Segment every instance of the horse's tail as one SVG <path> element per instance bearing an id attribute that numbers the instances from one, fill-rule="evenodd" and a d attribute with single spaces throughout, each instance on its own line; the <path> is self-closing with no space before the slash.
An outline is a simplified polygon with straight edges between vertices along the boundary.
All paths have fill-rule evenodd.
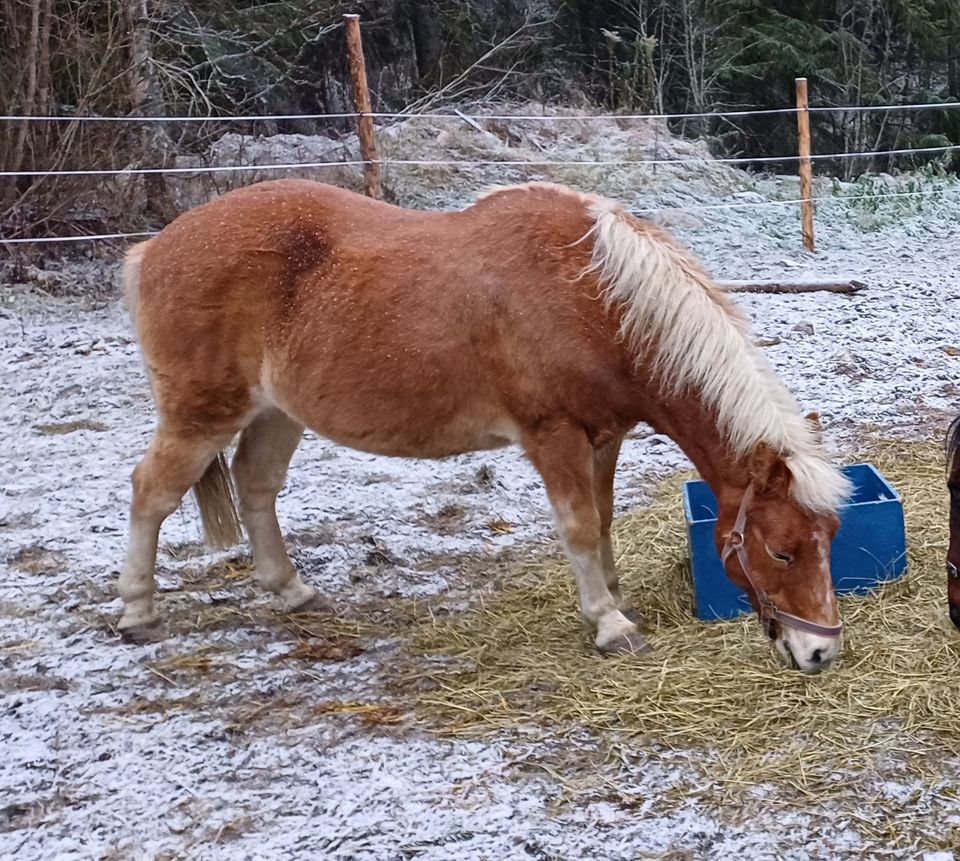
<path id="1" fill-rule="evenodd" d="M 242 533 L 236 498 L 235 490 L 225 455 L 221 452 L 211 462 L 200 479 L 193 487 L 194 495 L 201 514 L 205 540 L 208 545 L 215 548 L 226 548 L 241 542 Z"/>
<path id="2" fill-rule="evenodd" d="M 136 321 L 139 290 L 140 272 L 143 256 L 151 240 L 147 240 L 130 247 L 125 256 L 122 275 L 124 299 L 132 319 Z"/>

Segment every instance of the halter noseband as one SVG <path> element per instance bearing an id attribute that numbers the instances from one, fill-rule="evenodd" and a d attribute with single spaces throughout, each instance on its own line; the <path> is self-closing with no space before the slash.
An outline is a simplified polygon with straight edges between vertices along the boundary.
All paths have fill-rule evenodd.
<path id="1" fill-rule="evenodd" d="M 725 563 L 731 554 L 735 553 L 745 577 L 755 594 L 760 610 L 760 617 L 762 622 L 776 621 L 786 626 L 824 637 L 836 637 L 842 633 L 842 624 L 831 626 L 821 625 L 781 610 L 775 605 L 770 597 L 754 578 L 749 562 L 744 544 L 747 515 L 747 509 L 754 495 L 754 487 L 750 483 L 745 492 L 733 528 L 728 536 L 721 555 L 721 560 Z M 957 576 L 955 567 L 952 576 Z"/>

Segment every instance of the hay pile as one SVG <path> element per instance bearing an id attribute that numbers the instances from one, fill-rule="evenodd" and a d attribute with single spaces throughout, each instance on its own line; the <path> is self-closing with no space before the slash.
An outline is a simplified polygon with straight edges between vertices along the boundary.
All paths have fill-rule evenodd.
<path id="1" fill-rule="evenodd" d="M 907 521 L 909 570 L 906 576 L 871 597 L 845 597 L 840 605 L 847 632 L 843 658 L 831 671 L 813 677 L 780 666 L 753 616 L 727 622 L 701 623 L 694 618 L 680 490 L 682 475 L 665 482 L 649 507 L 638 510 L 617 524 L 616 543 L 625 591 L 647 620 L 647 636 L 657 650 L 653 656 L 606 658 L 595 652 L 589 633 L 578 618 L 572 577 L 560 556 L 516 566 L 504 580 L 504 588 L 473 612 L 421 622 L 414 636 L 414 651 L 451 658 L 430 672 L 437 689 L 421 696 L 417 711 L 452 734 L 533 724 L 558 734 L 580 727 L 606 732 L 674 758 L 680 750 L 703 775 L 730 788 L 768 781 L 823 795 L 849 792 L 848 777 L 893 757 L 908 774 L 936 780 L 942 760 L 960 751 L 960 638 L 946 620 L 944 558 L 948 533 L 942 452 L 932 444 L 894 443 L 877 448 L 861 459 L 875 462 L 903 496 Z"/>

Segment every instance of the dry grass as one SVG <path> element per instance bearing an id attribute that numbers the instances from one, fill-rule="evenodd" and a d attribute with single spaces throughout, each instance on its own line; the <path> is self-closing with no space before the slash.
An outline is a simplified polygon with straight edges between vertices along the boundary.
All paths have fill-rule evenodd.
<path id="1" fill-rule="evenodd" d="M 274 663 L 278 661 L 295 660 L 308 663 L 332 661 L 337 662 L 343 662 L 363 654 L 364 650 L 359 644 L 355 638 L 349 637 L 336 636 L 323 639 L 301 640 L 289 651 L 272 659 Z"/>
<path id="2" fill-rule="evenodd" d="M 596 792 L 620 807 L 644 804 L 595 760 L 616 756 L 626 772 L 656 756 L 688 775 L 658 796 L 661 814 L 694 798 L 723 821 L 742 822 L 767 814 L 772 804 L 813 816 L 843 816 L 870 848 L 916 857 L 922 849 L 951 849 L 960 835 L 942 815 L 957 804 L 957 790 L 943 775 L 957 770 L 960 745 L 960 638 L 945 621 L 946 499 L 941 451 L 934 445 L 897 443 L 875 449 L 862 459 L 875 462 L 901 492 L 907 507 L 909 574 L 876 596 L 843 600 L 847 645 L 841 664 L 818 678 L 780 667 L 754 618 L 704 624 L 693 618 L 678 475 L 660 486 L 653 502 L 618 523 L 617 543 L 626 589 L 645 616 L 656 654 L 641 658 L 603 658 L 579 619 L 569 567 L 559 555 L 535 558 L 458 556 L 432 558 L 432 566 L 453 567 L 476 589 L 469 612 L 450 611 L 450 595 L 425 604 L 407 599 L 350 600 L 348 616 L 309 611 L 284 617 L 262 598 L 248 604 L 240 592 L 253 594 L 248 559 L 238 555 L 192 571 L 181 590 L 163 595 L 163 612 L 175 637 L 147 669 L 167 691 L 98 709 L 119 722 L 148 726 L 184 712 L 219 716 L 229 736 L 260 736 L 331 720 L 341 728 L 402 733 L 412 722 L 451 734 L 540 734 L 551 741 L 533 767 L 548 771 L 574 799 Z M 326 662 L 346 662 L 385 639 L 403 644 L 380 668 L 385 698 L 351 690 L 347 675 L 342 693 L 310 685 L 336 670 Z M 238 668 L 232 659 L 235 648 L 214 635 L 245 627 L 265 643 L 283 639 L 290 647 L 255 666 Z M 240 697 L 217 684 L 283 670 L 294 670 L 296 685 Z M 914 776 L 928 785 L 902 797 L 883 793 L 885 781 L 908 785 Z M 202 632 L 210 643 L 187 653 L 178 637 Z M 228 596 L 213 601 L 203 593 L 227 586 Z M 775 784 L 776 792 L 755 791 L 759 783 Z M 371 542 L 371 559 L 382 550 Z"/>
<path id="3" fill-rule="evenodd" d="M 311 711 L 315 715 L 348 715 L 358 717 L 364 725 L 369 726 L 392 725 L 400 722 L 403 718 L 403 713 L 400 707 L 395 704 L 378 702 L 366 702 L 331 700 L 313 707 Z"/>
<path id="4" fill-rule="evenodd" d="M 382 166 L 385 194 L 396 202 L 421 208 L 457 208 L 491 185 L 509 185 L 535 179 L 565 184 L 617 199 L 623 198 L 626 189 L 641 188 L 651 197 L 664 190 L 674 193 L 689 181 L 708 184 L 715 195 L 741 188 L 743 174 L 712 160 L 704 144 L 672 136 L 665 126 L 651 123 L 633 124 L 614 119 L 545 123 L 534 120 L 483 121 L 483 132 L 468 125 L 445 124 L 441 127 L 421 120 L 400 125 L 378 135 L 378 147 L 383 160 L 406 159 L 414 151 L 420 159 L 458 162 L 453 164 Z M 550 106 L 529 104 L 516 107 L 522 113 L 561 115 L 578 112 Z M 652 159 L 686 159 L 686 164 L 652 165 L 640 163 Z M 566 161 L 559 162 L 549 154 L 563 151 Z"/>
<path id="5" fill-rule="evenodd" d="M 68 691 L 71 686 L 69 682 L 63 678 L 46 673 L 23 674 L 0 671 L 0 692 L 11 694 L 40 691 Z"/>
<path id="6" fill-rule="evenodd" d="M 414 670 L 420 679 L 428 671 L 437 688 L 419 698 L 418 714 L 454 734 L 533 724 L 558 733 L 576 727 L 615 732 L 614 739 L 641 741 L 668 757 L 684 753 L 694 768 L 729 790 L 768 781 L 820 796 L 850 792 L 849 778 L 869 763 L 895 758 L 908 773 L 936 779 L 941 758 L 956 754 L 960 745 L 960 638 L 945 619 L 946 501 L 942 452 L 932 444 L 890 443 L 876 448 L 869 456 L 902 493 L 907 518 L 909 570 L 906 577 L 869 597 L 850 597 L 841 601 L 847 640 L 842 661 L 827 673 L 812 677 L 782 667 L 766 643 L 755 617 L 705 624 L 693 618 L 679 475 L 662 484 L 653 503 L 619 522 L 616 537 L 625 588 L 646 619 L 654 656 L 605 658 L 597 654 L 577 614 L 573 585 L 565 562 L 558 557 L 515 566 L 501 591 L 467 614 L 421 620 L 413 635 L 415 652 L 452 659 Z"/>
<path id="7" fill-rule="evenodd" d="M 210 564 L 186 568 L 179 573 L 180 580 L 184 591 L 220 590 L 228 583 L 247 580 L 252 576 L 253 564 L 251 557 L 247 554 L 235 554 Z"/>
<path id="8" fill-rule="evenodd" d="M 34 425 L 34 429 L 44 435 L 62 435 L 84 430 L 88 430 L 98 432 L 105 432 L 110 428 L 102 422 L 96 420 L 86 419 L 72 421 Z"/>

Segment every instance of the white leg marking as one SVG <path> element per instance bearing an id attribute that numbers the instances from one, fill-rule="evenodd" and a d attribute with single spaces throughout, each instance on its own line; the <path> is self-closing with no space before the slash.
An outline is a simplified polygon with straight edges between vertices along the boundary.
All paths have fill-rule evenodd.
<path id="1" fill-rule="evenodd" d="M 610 592 L 605 581 L 599 553 L 575 548 L 565 541 L 565 548 L 572 567 L 578 590 L 582 616 L 597 628 L 596 645 L 602 650 L 641 652 L 649 650 L 635 624 L 624 616 Z"/>
<path id="2" fill-rule="evenodd" d="M 118 592 L 124 604 L 123 611 L 118 627 L 122 630 L 153 625 L 158 619 L 154 606 L 154 568 L 160 523 L 146 518 L 131 519 L 127 553 L 117 584 Z"/>

